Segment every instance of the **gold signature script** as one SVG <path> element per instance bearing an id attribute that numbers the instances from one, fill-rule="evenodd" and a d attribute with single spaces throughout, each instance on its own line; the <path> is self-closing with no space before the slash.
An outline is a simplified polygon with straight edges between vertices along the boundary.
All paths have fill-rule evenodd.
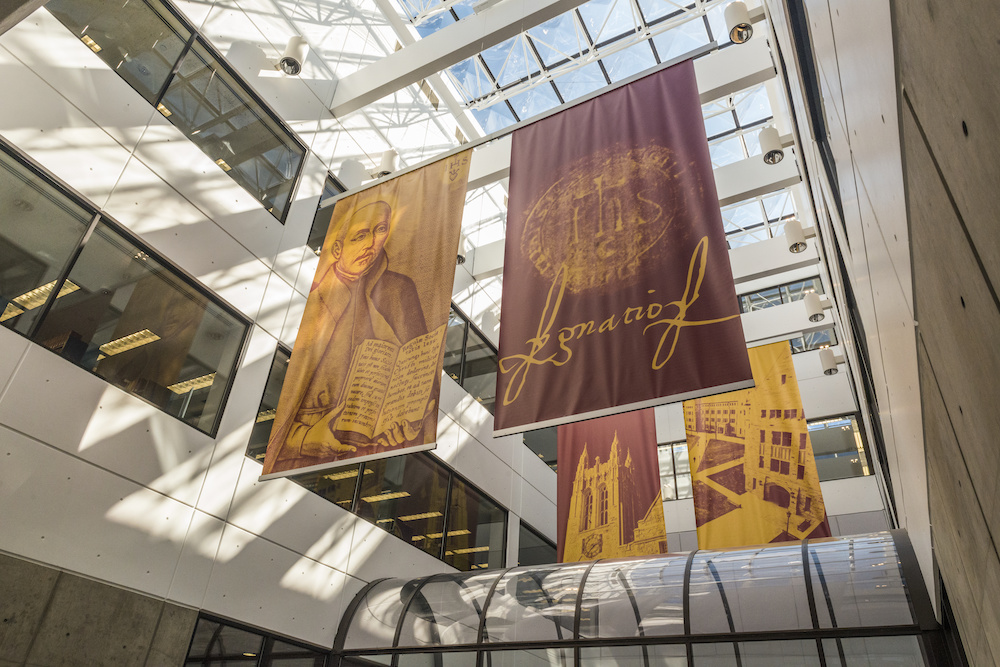
<path id="1" fill-rule="evenodd" d="M 598 325 L 592 320 L 558 329 L 553 339 L 552 331 L 558 315 L 567 286 L 568 272 L 565 262 L 558 270 L 550 287 L 535 336 L 527 340 L 528 353 L 505 356 L 498 361 L 501 374 L 511 374 L 503 398 L 503 404 L 508 405 L 517 400 L 533 367 L 549 364 L 558 368 L 569 362 L 573 355 L 572 342 L 595 333 L 600 334 L 613 330 L 622 325 L 630 325 L 644 320 L 648 322 L 643 329 L 643 335 L 650 331 L 659 332 L 660 337 L 650 365 L 653 370 L 660 370 L 673 356 L 681 331 L 685 328 L 709 325 L 727 321 L 739 317 L 739 313 L 715 319 L 692 321 L 687 319 L 687 311 L 698 299 L 707 268 L 708 237 L 702 237 L 692 254 L 688 269 L 685 289 L 681 299 L 666 303 L 652 302 L 646 305 L 626 307 L 622 314 L 612 314 Z"/>

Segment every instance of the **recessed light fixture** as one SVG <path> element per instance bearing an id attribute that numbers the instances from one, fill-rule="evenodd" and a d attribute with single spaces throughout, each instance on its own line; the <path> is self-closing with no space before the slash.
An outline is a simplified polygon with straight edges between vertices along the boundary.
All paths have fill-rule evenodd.
<path id="1" fill-rule="evenodd" d="M 205 375 L 170 385 L 167 388 L 174 393 L 180 395 L 200 389 L 212 385 L 217 374 L 214 372 Z"/>
<path id="2" fill-rule="evenodd" d="M 378 502 L 411 496 L 410 492 L 400 491 L 398 492 L 388 492 L 377 495 L 362 497 L 361 500 L 370 503 Z"/>
<path id="3" fill-rule="evenodd" d="M 90 37 L 85 34 L 81 36 L 81 41 L 87 46 L 94 52 L 97 53 L 101 51 L 102 47 L 98 44 Z"/>
<path id="4" fill-rule="evenodd" d="M 159 103 L 156 108 L 164 117 L 168 117 L 172 115 L 171 111 L 161 103 Z"/>
<path id="5" fill-rule="evenodd" d="M 43 305 L 58 281 L 52 281 L 46 284 L 11 299 L 12 303 L 8 303 L 0 317 L 0 322 L 5 321 L 23 313 Z M 79 286 L 66 279 L 56 298 L 60 298 L 79 289 Z"/>
<path id="6" fill-rule="evenodd" d="M 232 168 L 224 159 L 220 158 L 214 162 L 219 166 L 226 172 L 230 171 Z"/>
<path id="7" fill-rule="evenodd" d="M 111 341 L 100 346 L 100 352 L 107 356 L 111 356 L 117 354 L 157 341 L 160 337 L 148 329 L 144 329 L 140 331 Z"/>
<path id="8" fill-rule="evenodd" d="M 441 512 L 433 511 L 431 512 L 427 512 L 416 514 L 397 517 L 399 521 L 408 521 L 439 517 L 443 516 Z"/>

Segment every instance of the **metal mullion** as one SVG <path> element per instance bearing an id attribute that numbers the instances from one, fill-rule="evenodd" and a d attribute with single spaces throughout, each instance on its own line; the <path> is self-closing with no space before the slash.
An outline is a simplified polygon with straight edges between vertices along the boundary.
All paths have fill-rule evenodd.
<path id="1" fill-rule="evenodd" d="M 691 635 L 690 583 L 691 568 L 698 549 L 691 551 L 686 561 L 683 577 L 682 594 L 683 628 L 685 638 L 689 640 Z M 688 667 L 694 667 L 693 654 L 693 647 L 690 641 L 686 641 L 686 646 Z"/>
<path id="2" fill-rule="evenodd" d="M 352 497 L 352 502 L 349 511 L 357 515 L 358 502 L 360 497 L 360 493 L 365 469 L 369 462 L 361 462 L 359 466 L 354 493 Z"/>
<path id="3" fill-rule="evenodd" d="M 188 54 L 197 37 L 197 32 L 192 29 L 188 40 L 172 67 L 161 88 L 158 92 L 153 105 L 155 107 L 161 104 L 166 93 L 178 72 L 184 60 Z"/>
<path id="4" fill-rule="evenodd" d="M 471 324 L 470 321 L 460 314 L 464 323 L 463 332 L 463 340 L 462 342 L 458 384 L 464 388 L 464 384 L 467 349 L 469 328 Z"/>
<path id="5" fill-rule="evenodd" d="M 482 609 L 480 613 L 480 619 L 477 634 L 476 646 L 477 652 L 477 667 L 483 667 L 483 657 L 484 651 L 482 648 L 484 644 L 484 635 L 488 609 L 490 603 L 499 583 L 509 572 L 516 568 L 510 567 L 501 572 L 491 586 L 484 600 Z"/>
<path id="6" fill-rule="evenodd" d="M 443 518 L 441 544 L 439 550 L 438 559 L 444 561 L 445 555 L 445 550 L 451 512 L 451 500 L 455 477 L 454 471 L 449 469 L 448 485 L 446 490 L 445 503 Z"/>
<path id="7" fill-rule="evenodd" d="M 67 259 L 58 274 L 55 284 L 47 297 L 29 331 L 25 333 L 26 337 L 34 342 L 42 324 L 53 306 L 72 269 L 102 218 L 100 212 L 95 212 L 86 230 L 74 250 Z"/>

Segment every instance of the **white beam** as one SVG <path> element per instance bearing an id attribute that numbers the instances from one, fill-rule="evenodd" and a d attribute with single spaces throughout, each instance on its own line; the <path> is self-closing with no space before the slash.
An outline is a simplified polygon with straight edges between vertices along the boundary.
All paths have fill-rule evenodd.
<path id="1" fill-rule="evenodd" d="M 471 15 L 385 57 L 344 78 L 339 82 L 331 108 L 334 115 L 339 117 L 368 105 L 400 89 L 446 69 L 539 24 L 556 17 L 583 4 L 587 0 L 505 0 L 481 13 Z"/>

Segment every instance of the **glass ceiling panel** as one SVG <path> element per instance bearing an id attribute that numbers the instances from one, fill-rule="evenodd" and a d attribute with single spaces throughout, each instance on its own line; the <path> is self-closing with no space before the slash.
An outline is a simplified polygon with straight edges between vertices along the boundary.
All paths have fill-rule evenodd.
<path id="1" fill-rule="evenodd" d="M 421 38 L 430 35 L 447 26 L 455 22 L 455 19 L 450 12 L 445 11 L 439 13 L 416 25 L 416 29 Z"/>
<path id="2" fill-rule="evenodd" d="M 686 4 L 682 2 L 675 2 L 671 0 L 638 0 L 638 5 L 642 12 L 647 24 L 652 23 L 666 16 L 677 13 L 684 8 L 693 9 L 695 6 L 694 2 Z"/>
<path id="3" fill-rule="evenodd" d="M 710 144 L 710 153 L 712 161 L 714 167 L 719 167 L 736 162 L 745 158 L 743 145 L 738 137 L 736 137 L 716 143 Z"/>
<path id="4" fill-rule="evenodd" d="M 735 106 L 740 125 L 745 127 L 772 117 L 772 112 L 765 84 L 761 84 L 735 96 L 737 101 Z"/>
<path id="5" fill-rule="evenodd" d="M 547 569 L 533 567 L 517 568 L 504 574 L 488 604 L 486 615 L 484 642 L 500 642 L 572 639 L 577 597 L 583 574 L 590 567 L 590 563 L 562 565 Z"/>
<path id="6" fill-rule="evenodd" d="M 713 38 L 718 44 L 720 48 L 731 43 L 728 33 L 724 15 L 725 5 L 720 3 L 707 12 L 707 16 Z M 759 25 L 755 27 L 755 33 L 760 27 Z"/>
<path id="7" fill-rule="evenodd" d="M 634 45 L 624 50 L 604 57 L 603 62 L 609 76 L 613 82 L 617 82 L 647 69 L 655 65 L 656 61 L 648 41 L 645 41 Z"/>
<path id="8" fill-rule="evenodd" d="M 402 621 L 398 646 L 428 646 L 454 644 L 472 644 L 477 642 L 480 616 L 487 596 L 499 572 L 465 574 L 428 580 L 414 596 Z"/>
<path id="9" fill-rule="evenodd" d="M 492 79 L 483 69 L 477 56 L 463 61 L 451 67 L 448 71 L 458 85 L 459 92 L 467 102 L 485 95 L 495 89 Z"/>
<path id="10" fill-rule="evenodd" d="M 575 11 L 570 11 L 528 30 L 528 34 L 531 38 L 545 66 L 550 67 L 569 58 L 576 56 L 589 47 L 588 43 L 578 28 Z"/>
<path id="11" fill-rule="evenodd" d="M 704 19 L 696 18 L 668 31 L 657 34 L 652 39 L 661 63 L 689 52 L 710 42 Z"/>
<path id="12" fill-rule="evenodd" d="M 520 35 L 482 52 L 481 56 L 495 80 L 503 87 L 537 73 L 541 70 L 524 37 Z"/>
<path id="13" fill-rule="evenodd" d="M 512 97 L 508 100 L 519 119 L 527 118 L 549 110 L 559 105 L 560 101 L 551 85 L 543 85 L 529 89 L 524 93 Z"/>
<path id="14" fill-rule="evenodd" d="M 597 61 L 574 70 L 557 79 L 556 84 L 563 99 L 567 102 L 588 94 L 608 85 L 607 80 Z"/>
<path id="15" fill-rule="evenodd" d="M 517 122 L 507 105 L 506 101 L 502 100 L 485 109 L 473 109 L 472 113 L 483 129 L 485 133 L 489 134 L 505 128 Z"/>
<path id="16" fill-rule="evenodd" d="M 600 45 L 608 42 L 626 33 L 635 32 L 640 22 L 640 18 L 636 13 L 630 0 L 591 0 L 578 8 L 584 24 L 593 43 Z"/>

